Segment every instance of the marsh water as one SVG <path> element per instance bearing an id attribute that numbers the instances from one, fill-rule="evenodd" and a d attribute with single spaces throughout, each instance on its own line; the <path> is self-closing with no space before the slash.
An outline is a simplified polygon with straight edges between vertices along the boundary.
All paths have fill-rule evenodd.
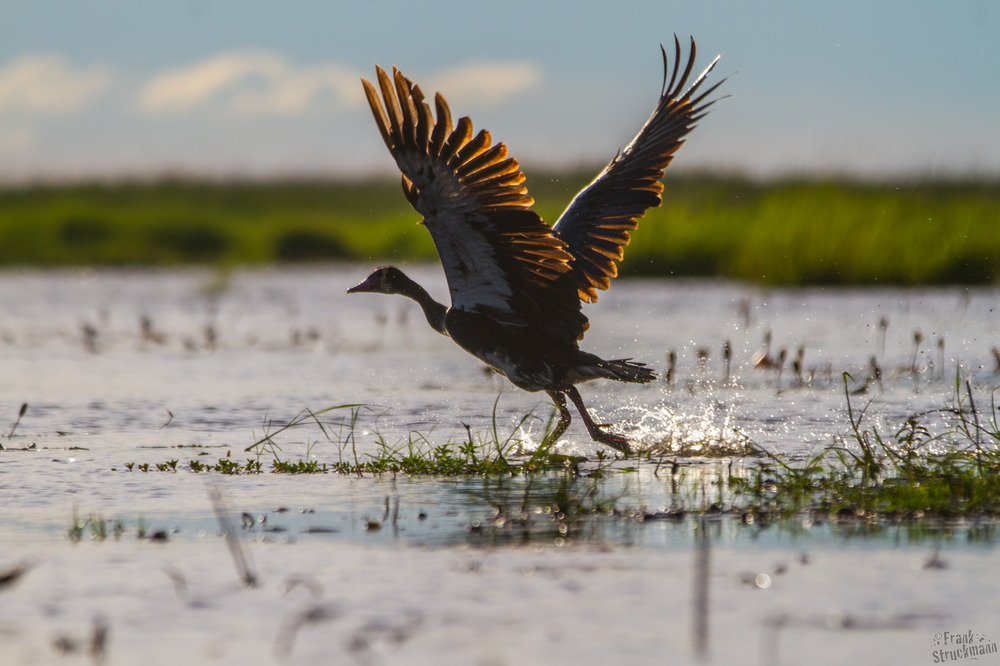
<path id="1" fill-rule="evenodd" d="M 404 449 L 409 440 L 426 447 L 495 435 L 538 442 L 553 411 L 546 397 L 517 390 L 426 325 L 417 305 L 400 297 L 344 293 L 367 273 L 364 266 L 304 270 L 123 272 L 68 271 L 7 273 L 0 282 L 0 403 L 7 434 L 24 402 L 28 407 L 0 459 L 1 497 L 22 534 L 62 532 L 73 511 L 168 522 L 172 528 L 205 528 L 214 521 L 201 481 L 188 474 L 139 474 L 136 465 L 232 458 L 241 462 L 256 455 L 244 449 L 304 411 L 358 403 L 349 446 L 308 423 L 275 436 L 284 460 L 363 461 L 379 440 Z M 596 381 L 581 388 L 593 413 L 630 437 L 639 449 L 674 450 L 682 459 L 731 459 L 744 442 L 792 458 L 813 454 L 849 430 L 846 390 L 871 423 L 891 431 L 910 415 L 942 407 L 954 398 L 956 371 L 982 388 L 1000 383 L 991 349 L 1000 342 L 1000 294 L 994 289 L 762 289 L 733 283 L 674 280 L 622 280 L 587 309 L 592 324 L 582 346 L 608 358 L 632 357 L 654 366 L 661 378 L 648 385 Z M 331 528 L 326 538 L 377 540 L 390 538 L 437 544 L 467 537 L 469 524 L 490 507 L 480 483 L 433 479 L 277 478 L 266 474 L 227 483 L 227 492 L 256 498 L 239 511 L 266 512 L 280 506 L 310 513 L 286 515 L 281 523 Z M 608 484 L 622 506 L 654 512 L 673 502 L 667 485 L 646 473 Z M 366 524 L 385 515 L 385 497 L 403 507 L 392 515 L 452 517 L 409 524 L 403 532 L 370 534 Z M 599 451 L 577 419 L 559 447 L 563 453 L 593 457 Z M 436 266 L 407 269 L 443 301 L 448 291 Z M 520 488 L 494 488 L 495 493 L 516 494 Z"/>
<path id="2" fill-rule="evenodd" d="M 98 610 L 101 592 L 79 592 L 89 605 L 62 597 L 74 584 L 66 566 L 103 579 L 140 561 L 183 561 L 214 579 L 227 568 L 224 551 L 208 490 L 214 483 L 249 543 L 288 545 L 317 567 L 329 564 L 330 552 L 377 578 L 400 557 L 428 558 L 429 571 L 443 565 L 431 555 L 397 555 L 394 546 L 445 548 L 445 560 L 481 558 L 464 549 L 492 544 L 531 543 L 533 548 L 595 548 L 630 553 L 627 567 L 656 568 L 656 551 L 687 559 L 696 541 L 691 521 L 598 520 L 567 533 L 533 532 L 497 521 L 498 505 L 544 512 L 546 495 L 561 488 L 510 480 L 271 474 L 224 476 L 189 471 L 189 461 L 247 460 L 251 444 L 304 411 L 359 404 L 349 438 L 306 425 L 275 435 L 282 459 L 332 463 L 373 454 L 379 441 L 403 448 L 408 441 L 439 446 L 493 433 L 537 444 L 553 411 L 545 396 L 518 391 L 427 326 L 416 304 L 398 297 L 344 293 L 367 274 L 367 265 L 303 269 L 135 271 L 8 271 L 0 276 L 0 528 L 4 564 L 48 562 L 61 575 L 19 587 L 45 598 L 27 613 L 43 619 L 64 600 L 78 624 Z M 728 282 L 624 278 L 585 311 L 592 323 L 582 347 L 608 358 L 631 357 L 654 366 L 661 379 L 644 386 L 592 381 L 580 390 L 598 420 L 627 435 L 639 450 L 657 450 L 690 464 L 691 475 L 733 462 L 745 443 L 795 459 L 815 453 L 848 430 L 846 391 L 871 422 L 891 432 L 912 414 L 940 408 L 956 395 L 956 374 L 987 396 L 1000 382 L 993 348 L 1000 344 L 1000 292 L 995 288 L 765 288 Z M 825 527 L 755 530 L 725 521 L 716 526 L 721 561 L 737 562 L 746 549 L 769 561 L 816 549 L 837 551 L 833 566 L 850 571 L 856 549 L 923 563 L 928 548 L 951 547 L 953 560 L 972 558 L 948 589 L 970 588 L 961 602 L 978 609 L 972 571 L 985 567 L 993 545 L 935 539 L 931 545 L 899 535 L 852 540 Z M 657 515 L 679 500 L 654 465 L 640 465 L 637 472 L 609 476 L 600 489 L 623 515 Z M 67 534 L 80 517 L 120 523 L 129 545 L 74 543 Z M 38 628 L 1 653 L 32 664 L 60 658 Z M 594 461 L 599 450 L 576 418 L 558 449 Z M 969 623 L 971 615 L 952 615 L 916 596 L 928 638 L 944 620 Z M 405 269 L 440 300 L 447 301 L 447 289 L 437 266 Z M 543 550 L 489 555 L 522 574 Z M 163 533 L 169 542 L 155 555 L 133 538 L 138 530 Z M 388 639 L 378 633 L 382 651 L 355 653 L 358 663 L 392 662 Z M 206 648 L 194 656 L 223 662 L 243 656 L 232 637 L 218 655 Z M 610 557 L 578 551 L 567 560 L 572 571 L 592 571 L 608 564 L 572 560 Z M 452 663 L 496 654 L 471 647 Z M 306 664 L 325 657 L 300 649 L 294 654 Z M 260 569 L 282 568 L 265 551 Z M 213 638 L 189 627 L 200 647 Z M 656 650 L 639 654 L 636 661 L 655 661 Z M 418 576 L 412 604 L 428 580 Z M 118 653 L 145 654 L 138 643 Z M 176 472 L 154 469 L 177 460 Z M 539 636 L 537 657 L 551 637 Z M 99 540 L 89 526 L 82 541 Z M 902 578 L 887 594 L 902 594 Z M 164 654 L 148 663 L 171 663 Z M 138 591 L 119 592 L 133 602 Z M 528 508 L 525 497 L 542 498 Z"/>

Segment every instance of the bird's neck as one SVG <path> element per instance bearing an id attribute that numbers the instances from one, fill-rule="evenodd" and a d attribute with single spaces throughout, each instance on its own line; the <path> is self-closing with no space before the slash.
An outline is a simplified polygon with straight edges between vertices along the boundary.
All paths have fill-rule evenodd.
<path id="1" fill-rule="evenodd" d="M 407 278 L 407 282 L 399 293 L 417 302 L 422 309 L 428 324 L 435 330 L 444 335 L 448 335 L 445 325 L 445 316 L 447 311 L 447 307 L 433 299 L 424 288 L 415 282 Z"/>

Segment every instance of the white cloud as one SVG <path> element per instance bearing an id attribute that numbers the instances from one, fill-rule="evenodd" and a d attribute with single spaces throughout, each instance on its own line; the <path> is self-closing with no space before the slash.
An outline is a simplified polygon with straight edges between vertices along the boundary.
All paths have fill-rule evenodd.
<path id="1" fill-rule="evenodd" d="M 187 67 L 167 71 L 154 77 L 139 92 L 138 101 L 140 108 L 151 113 L 190 111 L 198 107 L 218 102 L 225 108 L 241 114 L 254 115 L 263 114 L 288 115 L 302 112 L 317 98 L 325 93 L 333 93 L 342 101 L 357 102 L 362 99 L 357 74 L 350 69 L 331 63 L 296 68 L 281 55 L 265 51 L 223 53 Z"/>
<path id="2" fill-rule="evenodd" d="M 501 63 L 483 62 L 470 62 L 463 65 L 448 69 L 430 77 L 434 92 L 441 92 L 449 101 L 454 99 L 484 107 L 494 106 L 513 96 L 539 86 L 544 77 L 540 67 L 530 62 Z M 431 91 L 429 87 L 422 86 L 427 93 Z"/>
<path id="3" fill-rule="evenodd" d="M 149 113 L 181 113 L 212 106 L 240 115 L 297 115 L 326 98 L 332 98 L 345 107 L 363 105 L 364 95 L 359 80 L 362 73 L 336 62 L 322 62 L 309 65 L 295 65 L 278 53 L 266 51 L 245 51 L 219 54 L 189 66 L 167 70 L 151 78 L 138 92 L 138 107 Z M 433 92 L 439 90 L 450 99 L 461 100 L 465 105 L 493 106 L 520 92 L 536 87 L 542 79 L 541 69 L 532 63 L 502 63 L 472 62 L 428 77 L 426 90 Z"/>
<path id="4" fill-rule="evenodd" d="M 325 93 L 334 93 L 338 99 L 347 104 L 356 104 L 362 102 L 363 96 L 358 73 L 348 68 L 332 63 L 328 63 L 298 70 L 289 70 L 281 77 L 273 81 L 270 87 L 260 90 L 246 90 L 233 99 L 234 108 L 246 113 L 261 113 L 292 114 L 301 112 L 317 99 Z"/>
<path id="5" fill-rule="evenodd" d="M 199 63 L 186 67 L 169 70 L 154 77 L 140 90 L 138 100 L 141 109 L 151 112 L 186 111 L 203 104 L 225 91 L 256 77 L 271 79 L 282 75 L 287 68 L 287 64 L 279 55 L 260 53 L 235 53 L 221 54 Z"/>
<path id="6" fill-rule="evenodd" d="M 11 111 L 39 114 L 64 115 L 82 108 L 107 89 L 114 77 L 107 68 L 97 66 L 84 69 L 76 68 L 62 57 L 54 54 L 33 54 L 22 56 L 0 70 L 0 112 Z"/>

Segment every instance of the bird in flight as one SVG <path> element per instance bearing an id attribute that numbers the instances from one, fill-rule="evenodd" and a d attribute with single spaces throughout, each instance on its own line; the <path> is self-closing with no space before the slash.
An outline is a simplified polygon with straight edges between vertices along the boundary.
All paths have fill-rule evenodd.
<path id="1" fill-rule="evenodd" d="M 547 391 L 561 416 L 548 441 L 558 441 L 572 421 L 566 398 L 574 403 L 592 439 L 627 453 L 628 440 L 592 419 L 575 384 L 599 378 L 636 383 L 652 382 L 656 375 L 644 364 L 627 359 L 605 360 L 578 347 L 589 324 L 581 302 L 597 302 L 597 290 L 606 290 L 640 217 L 661 202 L 663 173 L 686 136 L 714 101 L 706 99 L 723 81 L 700 91 L 719 56 L 688 86 L 697 51 L 693 38 L 683 71 L 681 42 L 675 35 L 673 67 L 663 46 L 664 80 L 657 106 L 637 135 L 573 200 L 551 228 L 534 212 L 519 165 L 485 129 L 474 134 L 472 122 L 464 116 L 453 125 L 449 105 L 440 93 L 433 98 L 434 112 L 421 89 L 394 67 L 391 74 L 376 65 L 377 85 L 361 79 L 380 134 L 401 171 L 403 192 L 432 236 L 447 280 L 452 306 L 435 301 L 422 287 L 393 266 L 381 266 L 347 293 L 370 292 L 403 295 L 419 303 L 430 325 L 525 391 Z"/>

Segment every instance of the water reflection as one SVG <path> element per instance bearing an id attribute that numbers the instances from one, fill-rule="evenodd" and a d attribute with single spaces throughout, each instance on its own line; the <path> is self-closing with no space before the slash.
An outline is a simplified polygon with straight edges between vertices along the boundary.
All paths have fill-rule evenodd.
<path id="1" fill-rule="evenodd" d="M 657 478 L 649 468 L 630 475 L 592 476 L 564 472 L 493 478 L 365 480 L 363 493 L 356 484 L 350 500 L 318 502 L 316 507 L 279 507 L 244 511 L 244 534 L 250 538 L 287 541 L 317 539 L 377 544 L 400 543 L 425 546 L 472 545 L 478 546 L 549 545 L 630 546 L 689 549 L 696 543 L 698 526 L 707 517 L 713 540 L 776 548 L 842 545 L 848 547 L 918 544 L 994 545 L 998 528 L 993 520 L 904 520 L 847 515 L 819 516 L 809 513 L 784 517 L 735 511 L 726 477 L 746 471 L 721 462 L 686 464 Z"/>

